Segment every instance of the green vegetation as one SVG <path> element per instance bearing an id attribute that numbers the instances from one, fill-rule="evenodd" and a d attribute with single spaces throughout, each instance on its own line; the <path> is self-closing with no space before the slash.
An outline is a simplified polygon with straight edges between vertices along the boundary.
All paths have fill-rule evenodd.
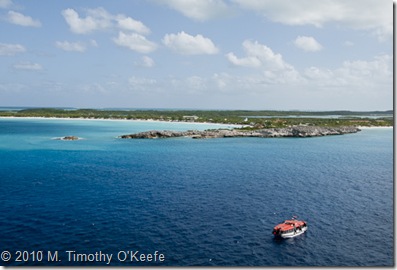
<path id="1" fill-rule="evenodd" d="M 36 108 L 11 111 L 0 111 L 0 116 L 27 117 L 46 117 L 69 118 L 108 119 L 116 119 L 145 120 L 149 119 L 167 121 L 203 122 L 246 125 L 245 129 L 272 128 L 285 127 L 294 125 L 323 126 L 393 126 L 393 111 L 374 111 L 368 112 L 334 111 L 314 112 L 306 111 L 259 111 L 237 110 L 133 110 L 112 110 L 80 109 L 72 110 L 52 108 Z M 338 118 L 327 116 L 339 116 Z M 377 116 L 375 118 L 368 116 Z"/>

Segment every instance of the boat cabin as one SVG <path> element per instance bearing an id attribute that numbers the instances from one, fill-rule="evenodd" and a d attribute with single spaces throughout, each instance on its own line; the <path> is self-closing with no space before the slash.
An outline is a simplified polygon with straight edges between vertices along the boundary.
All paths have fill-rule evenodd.
<path id="1" fill-rule="evenodd" d="M 277 237 L 278 236 L 285 238 L 289 238 L 294 237 L 303 233 L 307 230 L 307 224 L 305 221 L 301 221 L 293 219 L 291 220 L 287 220 L 275 226 L 273 230 L 273 235 Z"/>

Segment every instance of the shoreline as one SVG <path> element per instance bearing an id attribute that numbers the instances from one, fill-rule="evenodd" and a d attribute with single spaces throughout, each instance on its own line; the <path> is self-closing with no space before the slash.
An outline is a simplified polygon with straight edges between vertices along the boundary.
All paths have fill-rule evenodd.
<path id="1" fill-rule="evenodd" d="M 204 122 L 170 121 L 163 120 L 147 119 L 136 119 L 114 118 L 79 118 L 70 118 L 64 117 L 66 118 L 58 117 L 42 117 L 36 116 L 32 117 L 22 116 L 24 117 L 8 116 L 0 116 L 0 119 L 21 119 L 30 120 L 28 119 L 37 120 L 64 120 L 69 121 L 67 120 L 90 121 L 112 121 L 135 122 L 151 122 L 170 123 L 183 124 L 206 125 L 210 125 L 229 126 L 233 128 L 240 127 L 244 127 L 244 125 L 232 124 L 220 123 Z"/>
<path id="2" fill-rule="evenodd" d="M 249 127 L 250 125 L 229 124 L 223 123 L 201 122 L 174 121 L 159 120 L 153 119 L 137 119 L 115 118 L 87 118 L 81 117 L 77 118 L 63 117 L 55 117 L 25 116 L 21 117 L 13 116 L 0 116 L 0 119 L 21 119 L 30 120 L 28 119 L 36 120 L 34 119 L 41 120 L 62 120 L 69 121 L 67 120 L 90 121 L 111 121 L 134 122 L 148 122 L 171 123 L 185 124 L 204 125 L 211 125 L 228 126 L 234 128 Z M 352 126 L 361 129 L 377 129 L 392 128 L 395 126 Z"/>
<path id="3" fill-rule="evenodd" d="M 393 128 L 393 126 L 357 126 L 357 128 L 362 129 L 386 129 Z"/>
<path id="4" fill-rule="evenodd" d="M 231 130 L 224 129 L 200 131 L 196 130 L 189 130 L 184 132 L 176 131 L 166 131 L 154 130 L 118 136 L 122 139 L 153 139 L 164 138 L 187 137 L 194 139 L 224 138 L 234 138 L 247 137 L 268 138 L 293 137 L 299 138 L 316 137 L 334 135 L 340 135 L 360 132 L 361 130 L 355 127 L 340 127 L 336 128 L 312 126 L 302 126 L 298 127 L 276 128 L 261 129 L 250 131 L 241 131 L 235 129 Z"/>

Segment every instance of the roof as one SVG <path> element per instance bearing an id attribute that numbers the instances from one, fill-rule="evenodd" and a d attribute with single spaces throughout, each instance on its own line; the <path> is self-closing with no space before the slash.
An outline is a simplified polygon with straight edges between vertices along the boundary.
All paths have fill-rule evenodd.
<path id="1" fill-rule="evenodd" d="M 281 229 L 283 231 L 289 230 L 294 228 L 294 224 L 296 228 L 297 227 L 302 225 L 307 222 L 303 221 L 295 220 L 287 220 L 283 223 L 279 224 L 274 227 L 274 229 Z"/>

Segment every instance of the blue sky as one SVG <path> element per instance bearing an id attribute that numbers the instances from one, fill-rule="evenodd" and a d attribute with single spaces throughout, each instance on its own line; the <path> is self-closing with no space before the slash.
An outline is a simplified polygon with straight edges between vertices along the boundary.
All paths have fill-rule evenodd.
<path id="1" fill-rule="evenodd" d="M 346 1 L 342 0 L 172 0 L 121 0 L 111 1 L 43 0 L 39 1 L 0 0 L 0 106 L 76 107 L 107 108 L 112 107 L 135 108 L 159 108 L 312 110 L 387 110 L 393 108 L 393 2 L 385 0 Z"/>

